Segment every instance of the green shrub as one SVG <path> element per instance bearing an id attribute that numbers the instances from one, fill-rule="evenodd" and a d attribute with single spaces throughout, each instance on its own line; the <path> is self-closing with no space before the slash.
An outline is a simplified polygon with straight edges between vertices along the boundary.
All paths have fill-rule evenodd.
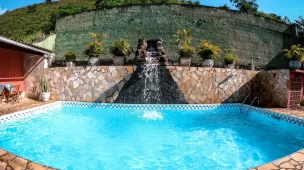
<path id="1" fill-rule="evenodd" d="M 226 54 L 223 59 L 225 64 L 235 64 L 236 60 L 234 55 L 232 54 Z"/>
<path id="2" fill-rule="evenodd" d="M 112 42 L 111 46 L 110 47 L 110 52 L 115 56 L 126 56 L 130 55 L 133 51 L 128 40 L 119 40 L 121 41 L 116 41 Z"/>
<path id="3" fill-rule="evenodd" d="M 221 56 L 220 55 L 221 50 L 222 51 L 220 47 L 212 44 L 213 43 L 207 42 L 209 41 L 202 40 L 199 45 L 198 45 L 196 49 L 198 53 L 198 55 L 204 59 L 211 59 L 217 57 Z"/>
<path id="4" fill-rule="evenodd" d="M 185 46 L 179 48 L 178 51 L 177 51 L 180 57 L 185 57 L 189 58 L 193 57 L 195 50 L 195 48 L 191 46 L 186 44 L 187 45 L 183 45 Z"/>
<path id="5" fill-rule="evenodd" d="M 64 54 L 64 56 L 65 60 L 69 62 L 75 61 L 76 59 L 76 54 L 70 51 Z"/>
<path id="6" fill-rule="evenodd" d="M 297 45 L 293 45 L 289 48 L 291 49 L 285 49 L 282 51 L 286 54 L 283 55 L 286 56 L 286 57 L 292 59 L 290 60 L 294 60 L 302 62 L 304 61 L 304 47 L 300 47 L 302 46 L 299 44 Z"/>
<path id="7" fill-rule="evenodd" d="M 89 44 L 87 48 L 84 52 L 84 55 L 89 58 L 97 58 L 103 53 L 104 49 L 105 37 L 106 39 L 107 35 L 103 33 L 98 34 L 92 33 L 89 34 L 94 38 L 94 41 L 90 43 Z"/>

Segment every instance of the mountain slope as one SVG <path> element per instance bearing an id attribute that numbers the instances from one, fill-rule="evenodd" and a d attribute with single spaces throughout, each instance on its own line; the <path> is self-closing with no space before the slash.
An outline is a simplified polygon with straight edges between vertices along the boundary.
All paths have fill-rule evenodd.
<path id="1" fill-rule="evenodd" d="M 26 42 L 31 42 L 37 40 L 43 33 L 47 34 L 54 29 L 54 22 L 51 21 L 54 19 L 53 15 L 67 8 L 72 9 L 67 12 L 74 13 L 74 8 L 80 8 L 86 10 L 93 9 L 94 7 L 95 0 L 61 0 L 58 2 L 37 4 L 14 10 L 6 13 L 0 16 L 0 35 L 8 37 L 14 39 Z M 80 10 L 76 12 L 81 12 Z"/>

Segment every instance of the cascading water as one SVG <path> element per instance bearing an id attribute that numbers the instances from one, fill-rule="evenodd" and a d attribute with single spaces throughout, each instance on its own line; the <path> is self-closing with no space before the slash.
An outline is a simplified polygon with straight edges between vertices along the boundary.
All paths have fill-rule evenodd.
<path id="1" fill-rule="evenodd" d="M 159 66 L 157 58 L 155 56 L 155 50 L 152 46 L 151 48 L 149 48 L 147 53 L 146 62 L 143 67 L 144 80 L 143 99 L 145 102 L 146 103 L 160 103 L 161 96 L 161 92 L 159 74 Z"/>
<path id="2" fill-rule="evenodd" d="M 118 97 L 115 99 L 115 103 L 123 103 L 146 104 L 167 104 L 171 103 L 178 104 L 183 104 L 187 103 L 183 95 L 178 86 L 172 77 L 170 71 L 163 65 L 166 60 L 165 55 L 162 44 L 162 40 L 152 40 L 146 41 L 140 40 L 137 52 L 135 58 L 136 64 L 137 62 L 136 69 L 132 75 L 123 87 L 119 93 Z M 154 120 L 154 117 L 159 118 L 156 113 L 151 115 L 146 114 L 148 118 L 152 117 Z"/>

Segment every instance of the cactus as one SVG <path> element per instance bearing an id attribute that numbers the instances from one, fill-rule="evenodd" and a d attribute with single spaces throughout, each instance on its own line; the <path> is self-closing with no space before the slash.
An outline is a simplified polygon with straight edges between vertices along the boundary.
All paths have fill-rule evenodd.
<path id="1" fill-rule="evenodd" d="M 48 81 L 46 77 L 44 75 L 41 79 L 41 84 L 40 82 L 42 93 L 47 93 L 48 91 Z"/>

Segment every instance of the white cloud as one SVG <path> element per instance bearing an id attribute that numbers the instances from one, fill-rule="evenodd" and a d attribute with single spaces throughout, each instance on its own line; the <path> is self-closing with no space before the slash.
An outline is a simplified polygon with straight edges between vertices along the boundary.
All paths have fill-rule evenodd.
<path id="1" fill-rule="evenodd" d="M 5 14 L 3 13 L 7 12 L 7 9 L 4 8 L 3 10 L 0 6 L 0 15 Z"/>

